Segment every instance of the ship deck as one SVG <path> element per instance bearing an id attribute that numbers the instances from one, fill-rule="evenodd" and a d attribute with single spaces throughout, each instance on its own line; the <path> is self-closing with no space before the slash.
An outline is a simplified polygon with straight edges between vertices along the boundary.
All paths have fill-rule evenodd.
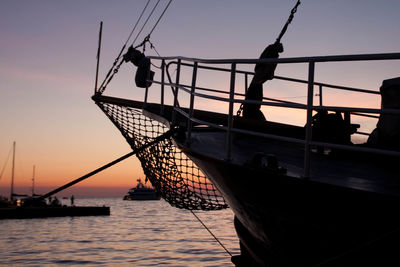
<path id="1" fill-rule="evenodd" d="M 323 152 L 317 152 L 317 149 L 312 149 L 311 157 L 310 176 L 303 179 L 304 156 L 304 145 L 285 142 L 286 141 L 272 140 L 239 134 L 232 134 L 231 156 L 230 160 L 231 164 L 243 165 L 247 165 L 251 166 L 252 160 L 257 155 L 273 156 L 277 161 L 279 166 L 287 170 L 287 175 L 292 177 L 361 190 L 399 196 L 400 189 L 400 181 L 397 176 L 400 171 L 398 164 L 395 164 L 395 158 L 380 156 L 373 156 L 365 153 L 344 151 L 336 149 Z M 213 159 L 222 161 L 227 159 L 226 152 L 226 133 L 218 131 L 202 131 L 196 132 L 192 132 L 189 147 L 190 152 Z"/>

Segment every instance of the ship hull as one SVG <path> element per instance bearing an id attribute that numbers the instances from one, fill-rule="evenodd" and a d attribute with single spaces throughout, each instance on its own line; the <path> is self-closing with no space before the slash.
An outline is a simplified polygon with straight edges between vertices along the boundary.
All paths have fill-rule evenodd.
<path id="1" fill-rule="evenodd" d="M 195 162 L 222 193 L 235 215 L 235 226 L 241 245 L 241 256 L 232 258 L 234 264 L 248 266 L 348 266 L 362 263 L 369 264 L 373 262 L 380 266 L 393 261 L 399 261 L 394 252 L 399 245 L 392 245 L 392 241 L 399 237 L 398 228 L 400 224 L 400 216 L 396 211 L 399 204 L 398 197 L 317 182 L 290 176 L 276 171 L 266 170 L 235 164 L 187 151 L 187 155 Z"/>
<path id="2" fill-rule="evenodd" d="M 304 162 L 305 152 L 304 145 L 278 140 L 235 133 L 231 135 L 230 153 L 227 153 L 227 134 L 222 131 L 200 127 L 189 134 L 183 127 L 173 137 L 174 145 L 189 158 L 204 174 L 218 190 L 235 215 L 235 227 L 240 241 L 241 255 L 233 257 L 232 261 L 238 266 L 393 266 L 392 262 L 400 264 L 397 253 L 399 246 L 391 244 L 400 239 L 400 216 L 397 211 L 400 204 L 400 186 L 398 175 L 400 166 L 396 157 L 369 154 L 332 149 L 330 153 L 316 148 L 310 153 L 311 175 L 304 178 Z M 152 183 L 167 182 L 160 192 L 164 192 L 163 196 L 171 205 L 182 208 L 188 208 L 187 201 L 200 192 L 200 188 L 189 195 L 178 195 L 187 191 L 177 187 L 184 177 L 177 172 L 181 157 L 169 165 L 159 159 L 165 159 L 173 147 L 161 145 L 151 150 L 142 159 L 142 165 Z M 293 138 L 300 138 L 304 135 L 303 128 L 269 122 L 264 122 L 264 128 L 257 126 L 255 130 L 264 130 L 268 133 Z M 143 113 L 152 120 L 162 123 L 171 121 L 173 111 L 171 107 L 165 106 L 163 116 L 159 115 L 160 106 L 148 104 Z M 135 119 L 130 122 L 140 121 L 130 108 L 139 108 L 143 103 L 106 97 L 96 96 L 97 100 L 124 107 L 126 112 Z M 208 119 L 220 125 L 226 118 L 217 114 L 203 113 L 196 114 L 204 120 Z M 120 108 L 105 107 L 105 110 L 112 120 L 118 121 Z M 119 124 L 115 122 L 133 148 L 136 140 L 126 133 Z M 160 152 L 159 158 L 149 158 L 156 151 Z M 203 205 L 191 205 L 190 209 L 203 208 Z M 164 166 L 162 173 L 153 166 Z M 211 195 L 208 195 L 198 203 L 203 204 Z M 176 120 L 182 123 L 186 121 L 177 115 Z M 171 185 L 175 186 L 177 190 L 170 191 Z M 182 198 L 182 204 L 175 201 Z M 175 157 L 178 152 L 173 149 Z M 167 177 L 172 179 L 163 181 Z M 203 188 L 209 188 L 203 184 Z"/>
<path id="3" fill-rule="evenodd" d="M 337 106 L 325 106 L 322 92 L 326 88 L 334 89 L 343 99 L 352 94 L 358 94 L 354 99 L 367 99 L 380 93 L 376 91 L 317 82 L 316 64 L 328 62 L 342 62 L 388 60 L 399 59 L 400 53 L 391 54 L 345 55 L 320 57 L 250 60 L 235 59 L 227 60 L 210 60 L 178 57 L 152 58 L 159 61 L 162 68 L 160 81 L 152 81 L 161 85 L 159 90 L 145 88 L 145 103 L 102 96 L 100 89 L 93 98 L 121 132 L 133 149 L 138 149 L 168 131 L 173 133 L 172 140 L 161 142 L 138 155 L 146 175 L 170 204 L 179 208 L 204 210 L 231 207 L 235 215 L 235 227 L 241 243 L 241 255 L 232 259 L 236 265 L 247 266 L 400 266 L 395 252 L 400 246 L 390 244 L 398 241 L 400 236 L 400 216 L 397 211 L 400 203 L 400 170 L 398 145 L 399 135 L 399 112 L 395 93 L 399 88 L 398 79 L 384 81 L 380 90 L 382 97 L 381 109 L 376 109 L 378 102 L 358 108 L 360 101 L 349 101 L 346 107 L 339 101 Z M 308 80 L 302 80 L 291 77 L 273 77 L 293 88 L 306 86 L 307 101 L 289 101 L 285 98 L 262 98 L 262 86 L 257 86 L 256 94 L 249 92 L 248 78 L 259 74 L 246 70 L 258 65 L 276 64 L 304 63 L 308 68 Z M 211 70 L 223 80 L 230 74 L 229 87 L 219 85 L 207 86 L 208 82 L 203 79 L 201 88 L 196 74 Z M 377 128 L 370 134 L 364 131 L 378 118 Z M 315 86 L 319 86 L 319 105 L 314 104 Z M 170 76 L 169 66 L 176 66 L 175 83 Z M 356 136 L 362 139 L 369 134 L 367 143 L 354 143 Z M 265 121 L 260 111 L 272 111 Z M 255 114 L 244 114 L 251 106 L 256 110 Z M 243 91 L 238 83 L 243 78 L 246 83 Z M 303 125 L 290 125 L 286 120 L 297 121 Z M 150 103 L 147 99 L 160 99 L 160 103 Z M 171 94 L 166 94 L 165 86 L 171 87 Z M 273 122 L 274 119 L 285 118 L 284 122 Z M 188 84 L 190 69 L 192 84 Z M 304 114 L 306 120 L 302 122 L 300 114 Z M 165 71 L 170 82 L 165 82 Z M 286 90 L 283 84 L 276 87 Z M 173 98 L 173 105 L 167 105 Z M 142 109 L 140 116 L 136 109 Z M 248 98 L 254 94 L 258 98 Z M 186 156 L 195 163 L 188 162 Z"/>

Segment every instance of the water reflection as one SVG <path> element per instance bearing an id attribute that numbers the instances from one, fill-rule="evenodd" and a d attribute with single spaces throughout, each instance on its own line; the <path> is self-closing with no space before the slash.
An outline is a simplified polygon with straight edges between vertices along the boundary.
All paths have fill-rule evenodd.
<path id="1" fill-rule="evenodd" d="M 95 199 L 76 199 L 76 205 L 107 205 L 111 207 L 111 216 L 87 217 L 75 217 L 17 220 L 0 220 L 0 243 L 2 248 L 0 254 L 3 265 L 18 264 L 28 266 L 50 264 L 56 265 L 67 264 L 78 265 L 127 266 L 131 265 L 150 266 L 232 266 L 229 256 L 193 216 L 189 211 L 181 210 L 171 207 L 164 201 L 149 201 L 143 202 L 127 201 L 117 198 Z M 222 211 L 195 212 L 200 218 L 220 240 L 232 254 L 239 254 L 238 242 L 232 223 L 233 213 L 229 210 Z"/>

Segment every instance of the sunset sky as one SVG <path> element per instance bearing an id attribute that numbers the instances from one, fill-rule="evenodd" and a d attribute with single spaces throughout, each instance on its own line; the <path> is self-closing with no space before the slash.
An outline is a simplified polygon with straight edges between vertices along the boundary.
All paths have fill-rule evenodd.
<path id="1" fill-rule="evenodd" d="M 1 0 L 0 6 L 0 171 L 2 170 L 11 149 L 14 140 L 17 144 L 15 183 L 18 193 L 30 193 L 32 169 L 36 165 L 36 179 L 37 193 L 44 193 L 83 175 L 129 152 L 130 148 L 121 135 L 90 98 L 93 93 L 94 86 L 99 23 L 103 21 L 103 40 L 100 71 L 100 79 L 105 76 L 148 0 L 114 1 L 92 0 Z M 204 58 L 258 58 L 265 46 L 274 42 L 296 1 L 268 0 L 247 1 L 239 0 L 174 0 L 151 37 L 151 41 L 162 56 L 182 56 Z M 282 41 L 285 50 L 281 57 L 287 57 L 400 52 L 400 21 L 398 17 L 400 1 L 396 0 L 317 0 L 303 0 L 294 19 Z M 377 63 L 368 66 L 353 64 L 344 68 L 333 64 L 317 69 L 318 81 L 378 90 L 383 79 L 398 77 L 400 68 L 399 60 L 386 64 Z M 144 175 L 136 158 L 131 158 L 75 186 L 64 194 L 99 195 L 122 195 Z M 105 94 L 126 95 L 133 98 L 139 97 L 141 91 L 133 86 L 133 66 L 124 66 L 121 72 Z M 0 180 L 0 195 L 8 195 L 11 175 L 11 157 Z M 168 1 L 162 0 L 153 18 L 138 39 L 137 44 L 149 32 Z M 303 72 L 292 71 L 289 76 L 305 78 Z M 289 95 L 289 91 L 276 92 L 272 90 L 271 94 Z M 291 70 L 284 67 L 277 70 L 277 75 L 286 70 Z M 148 48 L 149 55 L 156 55 Z M 333 101 L 344 101 L 333 97 Z"/>

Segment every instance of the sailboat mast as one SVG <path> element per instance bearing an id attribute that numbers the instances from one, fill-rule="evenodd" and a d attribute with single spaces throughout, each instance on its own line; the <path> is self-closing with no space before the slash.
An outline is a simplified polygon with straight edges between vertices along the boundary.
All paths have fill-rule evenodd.
<path id="1" fill-rule="evenodd" d="M 13 155 L 12 168 L 11 183 L 10 196 L 10 200 L 13 200 L 14 190 L 14 177 L 15 161 L 15 153 L 16 143 L 14 140 L 13 145 Z"/>
<path id="2" fill-rule="evenodd" d="M 34 189 L 35 183 L 34 185 L 35 179 L 35 165 L 33 165 L 33 169 L 32 182 L 32 198 L 34 195 Z"/>

